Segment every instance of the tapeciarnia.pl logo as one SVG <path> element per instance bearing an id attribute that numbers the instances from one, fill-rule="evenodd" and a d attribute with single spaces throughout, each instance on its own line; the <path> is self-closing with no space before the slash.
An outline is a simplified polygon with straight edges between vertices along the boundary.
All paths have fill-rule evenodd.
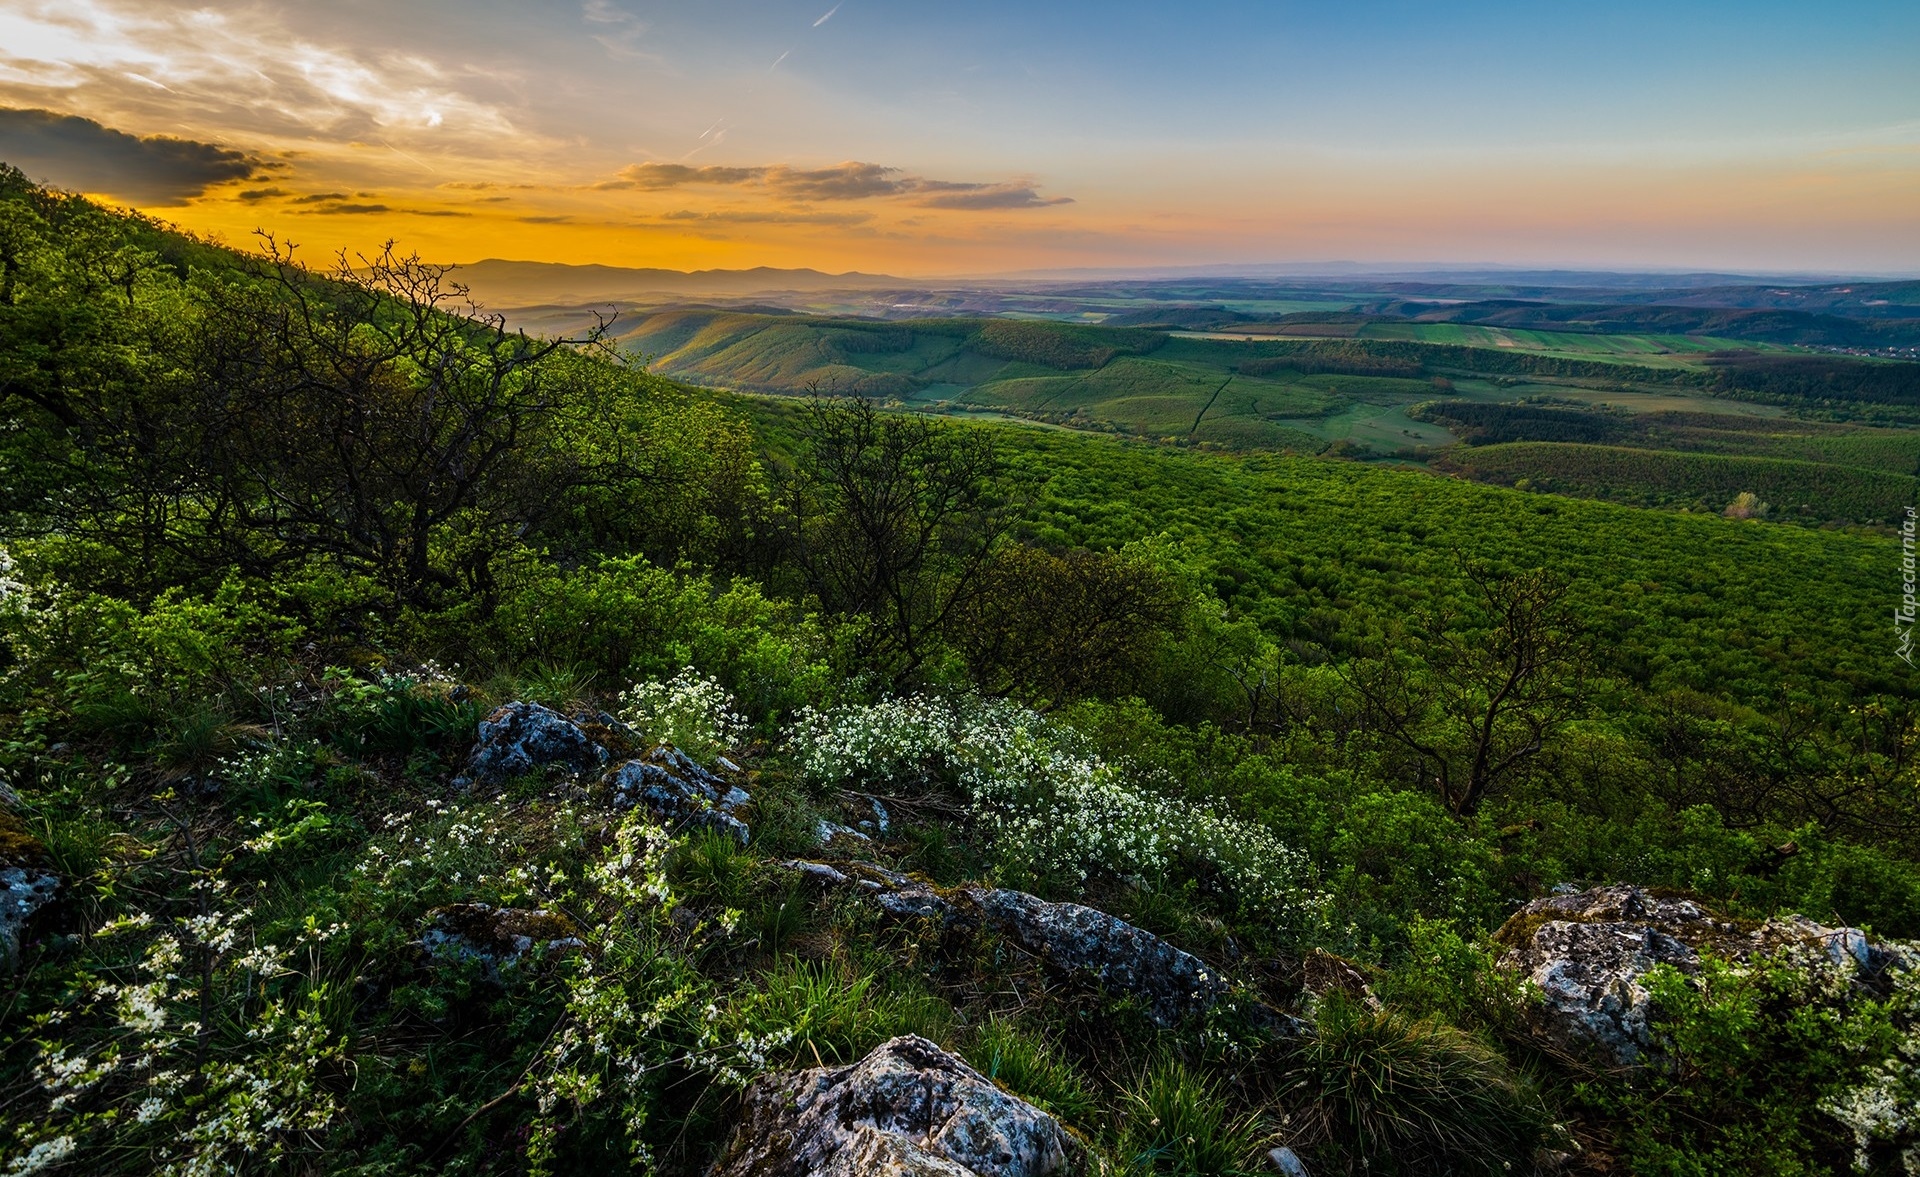
<path id="1" fill-rule="evenodd" d="M 1917 616 L 1920 612 L 1920 601 L 1916 601 L 1916 507 L 1908 506 L 1905 511 L 1905 518 L 1901 526 L 1902 548 L 1902 598 L 1895 611 L 1896 655 L 1910 666 L 1914 665 L 1914 639 L 1913 630 Z"/>

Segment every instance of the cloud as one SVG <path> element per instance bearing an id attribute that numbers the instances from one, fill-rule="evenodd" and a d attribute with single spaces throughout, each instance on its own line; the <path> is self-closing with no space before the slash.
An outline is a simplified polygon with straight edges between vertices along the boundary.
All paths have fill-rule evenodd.
<path id="1" fill-rule="evenodd" d="M 872 222 L 873 216 L 866 213 L 831 213 L 800 210 L 796 211 L 718 210 L 714 211 L 676 210 L 662 215 L 661 220 L 741 224 L 791 224 L 828 225 L 848 227 Z"/>
<path id="2" fill-rule="evenodd" d="M 1031 180 L 1013 180 L 989 183 L 945 181 L 912 175 L 899 168 L 854 160 L 824 168 L 804 169 L 786 165 L 730 166 L 646 162 L 627 166 L 613 179 L 596 184 L 595 188 L 658 191 L 691 186 L 758 187 L 779 198 L 798 202 L 896 199 L 924 207 L 960 210 L 1003 210 L 1042 207 L 1071 203 L 1071 197 L 1042 197 Z"/>
<path id="3" fill-rule="evenodd" d="M 649 30 L 650 25 L 622 9 L 610 0 L 585 0 L 582 9 L 582 20 L 595 31 L 590 34 L 613 58 L 626 60 L 641 59 L 654 59 L 655 55 L 640 50 L 637 46 Z"/>
<path id="4" fill-rule="evenodd" d="M 337 202 L 316 205 L 295 210 L 300 213 L 322 215 L 384 215 L 442 217 L 467 217 L 473 214 L 462 210 L 399 208 L 383 203 Z M 333 200 L 337 194 L 318 199 Z"/>
<path id="5" fill-rule="evenodd" d="M 251 203 L 288 197 L 295 195 L 286 190 L 275 187 L 246 190 L 236 194 L 239 200 Z"/>
<path id="6" fill-rule="evenodd" d="M 422 51 L 379 42 L 362 46 L 321 43 L 296 31 L 269 5 L 154 4 L 151 0 L 5 0 L 0 3 L 0 93 L 14 106 L 80 107 L 121 126 L 215 126 L 254 142 L 396 142 L 403 146 L 477 149 L 518 134 L 512 117 L 490 98 L 506 79 L 496 67 L 432 60 Z"/>
<path id="7" fill-rule="evenodd" d="M 756 182 L 763 177 L 768 169 L 752 167 L 693 166 L 681 164 L 649 163 L 631 165 L 621 170 L 617 179 L 597 183 L 594 187 L 602 189 L 625 189 L 662 190 L 691 184 L 706 185 L 738 185 Z"/>
<path id="8" fill-rule="evenodd" d="M 158 136 L 142 138 L 103 126 L 95 120 L 43 110 L 0 108 L 0 157 L 34 177 L 65 188 L 113 195 L 137 203 L 178 205 L 218 184 L 251 179 L 270 167 L 245 153 L 194 140 Z"/>
<path id="9" fill-rule="evenodd" d="M 1051 206 L 1073 203 L 1072 197 L 1043 198 L 1030 183 L 1008 182 L 1000 184 L 962 185 L 924 189 L 928 193 L 914 202 L 922 207 L 969 210 L 1002 210 Z"/>

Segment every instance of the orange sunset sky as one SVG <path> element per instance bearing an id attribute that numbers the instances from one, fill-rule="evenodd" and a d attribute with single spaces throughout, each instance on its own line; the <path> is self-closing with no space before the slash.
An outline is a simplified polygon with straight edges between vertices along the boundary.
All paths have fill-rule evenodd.
<path id="1" fill-rule="evenodd" d="M 261 227 L 316 250 L 363 249 L 389 237 L 440 261 L 495 257 L 679 268 L 782 266 L 933 276 L 1037 268 L 1348 261 L 1920 273 L 1920 7 L 1909 3 L 1524 5 L 1003 3 L 947 4 L 763 0 L 291 4 L 0 0 L 0 157 L 44 181 L 109 198 L 237 243 Z"/>

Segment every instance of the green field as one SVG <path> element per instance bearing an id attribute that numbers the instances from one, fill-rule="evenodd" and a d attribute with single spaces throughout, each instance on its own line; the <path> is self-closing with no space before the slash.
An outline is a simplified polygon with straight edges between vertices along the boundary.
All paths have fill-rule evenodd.
<path id="1" fill-rule="evenodd" d="M 1408 341 L 1487 348 L 1524 350 L 1568 358 L 1610 360 L 1656 367 L 1689 366 L 1701 354 L 1730 350 L 1787 350 L 1774 345 L 1705 336 L 1670 334 L 1602 334 L 1586 332 L 1561 332 L 1448 323 L 1374 323 L 1359 330 L 1357 338 Z"/>

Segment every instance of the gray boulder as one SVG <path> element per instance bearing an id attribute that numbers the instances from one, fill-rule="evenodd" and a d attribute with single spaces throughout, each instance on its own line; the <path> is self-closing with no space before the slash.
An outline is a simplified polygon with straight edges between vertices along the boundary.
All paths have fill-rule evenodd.
<path id="1" fill-rule="evenodd" d="M 659 745 L 646 756 L 623 763 L 610 774 L 606 783 L 615 804 L 621 807 L 644 806 L 658 818 L 671 824 L 709 828 L 734 837 L 744 845 L 750 837 L 750 828 L 738 815 L 738 811 L 752 800 L 744 789 L 728 784 L 670 745 Z"/>
<path id="2" fill-rule="evenodd" d="M 970 887 L 944 893 L 909 877 L 866 862 L 838 864 L 796 861 L 784 865 L 822 883 L 853 886 L 867 892 L 875 905 L 897 918 L 937 919 L 943 925 L 963 924 L 987 927 L 1060 974 L 1089 981 L 1110 995 L 1142 999 L 1154 1021 L 1169 1026 L 1192 1014 L 1205 1012 L 1231 991 L 1231 982 L 1212 966 L 1155 935 L 1108 914 L 1080 904 L 1051 902 L 1016 890 Z"/>
<path id="3" fill-rule="evenodd" d="M 453 782 L 456 787 L 494 784 L 551 767 L 558 767 L 578 776 L 599 771 L 611 760 L 607 749 L 591 737 L 579 723 L 537 703 L 510 702 L 494 710 L 479 724 L 477 740 L 464 773 Z"/>
<path id="4" fill-rule="evenodd" d="M 713 1177 L 1044 1177 L 1066 1169 L 1069 1138 L 1057 1122 L 1042 1111 L 1004 1092 L 962 1060 L 917 1035 L 888 1040 L 854 1066 L 765 1075 L 748 1087 L 736 1132 Z"/>
<path id="5" fill-rule="evenodd" d="M 1106 913 L 1079 904 L 1046 902 L 1028 893 L 1001 889 L 969 888 L 963 893 L 992 927 L 1060 972 L 1089 978 L 1104 991 L 1142 998 L 1154 1020 L 1166 1026 L 1211 1008 L 1232 989 L 1227 979 L 1205 962 L 1154 935 Z"/>
<path id="6" fill-rule="evenodd" d="M 1503 968 L 1522 974 L 1538 988 L 1541 1001 L 1534 1011 L 1535 1028 L 1549 1043 L 1565 1051 L 1595 1056 L 1608 1065 L 1631 1066 L 1648 1061 L 1657 1052 L 1650 1026 L 1653 1005 L 1644 978 L 1655 966 L 1668 965 L 1688 975 L 1698 971 L 1703 952 L 1731 960 L 1788 954 L 1813 967 L 1837 968 L 1857 984 L 1882 992 L 1904 959 L 1884 946 L 1872 943 L 1860 929 L 1827 927 L 1801 916 L 1760 922 L 1737 920 L 1716 914 L 1690 898 L 1665 896 L 1623 884 L 1546 897 L 1523 906 L 1495 935 L 1506 949 L 1499 962 Z"/>
<path id="7" fill-rule="evenodd" d="M 44 869 L 28 866 L 0 866 L 0 967 L 10 972 L 14 967 L 20 951 L 22 934 L 29 920 L 56 897 L 60 884 L 58 876 Z"/>

